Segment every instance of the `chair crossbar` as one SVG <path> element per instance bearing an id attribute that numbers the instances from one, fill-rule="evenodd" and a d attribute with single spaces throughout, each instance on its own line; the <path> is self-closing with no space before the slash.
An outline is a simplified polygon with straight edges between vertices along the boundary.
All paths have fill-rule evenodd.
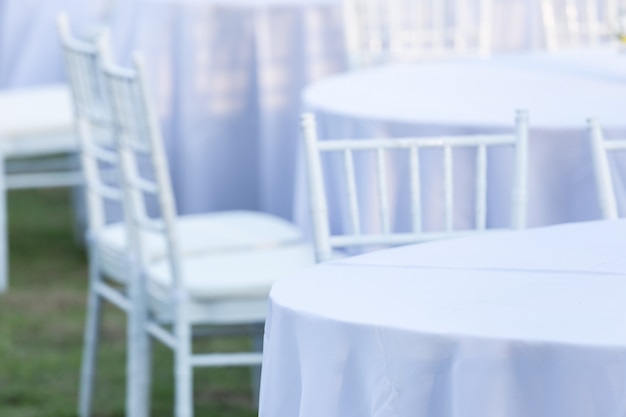
<path id="1" fill-rule="evenodd" d="M 362 141 L 347 139 L 340 139 L 329 141 L 320 141 L 317 146 L 320 151 L 328 152 L 350 150 L 374 150 L 379 148 L 384 149 L 409 149 L 413 147 L 424 148 L 441 148 L 445 146 L 458 147 L 475 147 L 481 145 L 491 146 L 515 144 L 516 140 L 515 136 L 509 134 L 505 135 L 476 135 L 460 137 L 454 136 L 430 138 L 424 137 L 425 138 L 414 137 L 387 139 L 369 139 Z"/>
<path id="2" fill-rule="evenodd" d="M 354 246 L 395 245 L 415 243 L 420 243 L 435 240 L 468 236 L 475 234 L 474 230 L 455 230 L 448 232 L 431 232 L 409 233 L 379 234 L 357 235 L 344 235 L 330 236 L 329 241 L 332 247 L 338 248 L 342 248 Z M 487 229 L 483 232 L 488 233 L 509 229 Z"/>
<path id="3" fill-rule="evenodd" d="M 192 355 L 190 358 L 191 365 L 195 367 L 209 367 L 232 366 L 247 366 L 261 364 L 262 360 L 262 353 L 249 352 L 251 353 L 217 353 Z"/>
<path id="4" fill-rule="evenodd" d="M 71 170 L 77 165 L 72 155 L 58 155 L 43 159 L 39 158 L 35 159 L 10 159 L 5 161 L 5 172 L 9 175 L 13 175 L 23 173 L 39 173 Z"/>
<path id="5" fill-rule="evenodd" d="M 124 311 L 129 311 L 130 306 L 130 302 L 128 298 L 123 295 L 120 291 L 100 281 L 95 286 L 94 290 L 102 297 Z"/>
<path id="6" fill-rule="evenodd" d="M 113 151 L 104 148 L 100 146 L 95 144 L 89 143 L 84 146 L 84 150 L 89 156 L 108 163 L 113 164 L 117 164 L 119 160 L 118 155 Z"/>
<path id="7" fill-rule="evenodd" d="M 134 223 L 139 227 L 147 231 L 159 234 L 163 234 L 165 231 L 165 225 L 160 221 L 147 218 L 135 218 Z"/>
<path id="8" fill-rule="evenodd" d="M 612 139 L 610 140 L 605 140 L 603 143 L 604 148 L 608 150 L 626 150 L 626 139 Z"/>
<path id="9" fill-rule="evenodd" d="M 153 322 L 147 323 L 147 329 L 150 334 L 171 349 L 175 349 L 176 345 L 176 340 L 174 336 L 169 331 L 165 329 L 161 326 Z"/>
<path id="10" fill-rule="evenodd" d="M 92 187 L 93 191 L 97 193 L 100 196 L 109 200 L 116 201 L 122 201 L 122 194 L 120 190 L 116 188 L 103 184 L 97 184 L 99 185 L 94 184 Z"/>
<path id="11" fill-rule="evenodd" d="M 157 195 L 159 191 L 158 186 L 154 183 L 137 176 L 128 181 L 129 185 L 140 191 L 151 194 Z"/>
<path id="12" fill-rule="evenodd" d="M 135 140 L 130 140 L 128 141 L 129 147 L 130 147 L 136 152 L 144 154 L 151 154 L 152 150 L 149 144 L 145 143 Z"/>
<path id="13" fill-rule="evenodd" d="M 68 54 L 75 54 L 96 55 L 98 51 L 97 46 L 93 42 L 89 42 L 73 37 L 65 36 L 62 43 L 62 46 Z"/>
<path id="14" fill-rule="evenodd" d="M 96 110 L 92 109 L 83 109 L 84 115 L 94 127 L 106 128 L 110 128 L 111 124 L 111 121 L 106 113 L 101 109 Z"/>
<path id="15" fill-rule="evenodd" d="M 28 173 L 8 175 L 5 180 L 7 189 L 19 189 L 42 188 L 54 188 L 61 187 L 78 186 L 84 183 L 83 174 L 76 172 L 47 172 L 45 173 Z"/>

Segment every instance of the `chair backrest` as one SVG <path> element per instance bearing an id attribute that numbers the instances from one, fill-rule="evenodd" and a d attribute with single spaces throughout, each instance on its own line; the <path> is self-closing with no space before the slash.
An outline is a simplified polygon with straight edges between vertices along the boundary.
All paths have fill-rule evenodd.
<path id="1" fill-rule="evenodd" d="M 168 262 L 172 280 L 170 300 L 179 300 L 172 295 L 183 288 L 180 284 L 180 259 L 175 227 L 176 212 L 174 197 L 169 175 L 169 170 L 157 117 L 149 100 L 142 61 L 139 55 L 134 55 L 132 68 L 122 68 L 105 61 L 103 65 L 103 78 L 111 106 L 111 111 L 117 139 L 122 176 L 122 188 L 126 205 L 126 220 L 131 250 L 140 263 L 141 270 L 145 273 L 153 262 L 148 245 L 149 235 L 163 242 L 163 256 Z M 156 215 L 149 215 L 153 208 L 157 211 Z"/>
<path id="2" fill-rule="evenodd" d="M 540 4 L 545 46 L 547 50 L 555 50 L 566 47 L 597 44 L 617 38 L 619 32 L 620 8 L 619 3 L 623 0 L 541 0 Z"/>
<path id="3" fill-rule="evenodd" d="M 81 160 L 87 191 L 88 228 L 90 233 L 95 233 L 106 224 L 106 207 L 109 202 L 119 206 L 121 199 L 121 193 L 118 186 L 119 182 L 117 159 L 117 155 L 114 149 L 112 125 L 107 96 L 102 82 L 101 65 L 101 53 L 108 53 L 108 37 L 105 32 L 95 41 L 80 40 L 70 33 L 69 25 L 66 14 L 59 14 L 57 22 L 66 65 L 66 74 L 72 91 L 76 128 L 81 150 Z"/>
<path id="4" fill-rule="evenodd" d="M 420 242 L 487 231 L 487 148 L 499 146 L 512 146 L 515 151 L 511 227 L 517 229 L 525 227 L 526 217 L 527 193 L 528 117 L 526 111 L 517 111 L 515 133 L 482 135 L 412 138 L 318 140 L 315 120 L 312 114 L 302 115 L 302 127 L 306 145 L 308 172 L 309 198 L 317 261 L 321 262 L 331 259 L 333 249 L 355 248 L 371 246 L 389 246 Z M 475 199 L 475 230 L 454 230 L 453 148 L 476 148 Z M 441 149 L 443 157 L 443 181 L 445 230 L 436 232 L 424 230 L 422 226 L 423 219 L 422 182 L 425 176 L 421 174 L 420 161 L 425 160 L 419 154 L 430 149 Z M 325 180 L 321 155 L 324 153 L 338 153 L 343 163 L 350 227 L 350 233 L 331 234 Z M 411 220 L 411 232 L 392 232 L 388 184 L 389 184 L 387 154 L 398 151 L 408 163 L 408 188 L 401 193 L 410 194 Z M 368 206 L 378 205 L 382 231 L 372 233 L 363 231 L 361 225 L 361 210 L 355 171 L 355 152 L 371 154 L 376 178 L 376 190 L 371 190 L 373 195 L 366 198 Z"/>
<path id="5" fill-rule="evenodd" d="M 362 67 L 391 62 L 403 62 L 444 57 L 454 55 L 485 55 L 490 54 L 492 17 L 491 0 L 343 0 L 343 7 L 346 47 L 353 67 Z"/>
<path id="6" fill-rule="evenodd" d="M 603 218 L 612 220 L 619 218 L 616 190 L 611 173 L 611 166 L 609 160 L 609 153 L 613 152 L 617 153 L 626 151 L 626 139 L 617 139 L 605 140 L 601 127 L 596 119 L 590 118 L 588 122 L 592 151 L 594 169 L 598 195 L 598 199 Z"/>

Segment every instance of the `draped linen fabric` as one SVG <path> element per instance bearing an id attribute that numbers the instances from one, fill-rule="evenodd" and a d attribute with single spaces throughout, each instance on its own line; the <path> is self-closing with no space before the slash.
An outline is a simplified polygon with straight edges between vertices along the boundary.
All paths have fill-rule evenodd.
<path id="1" fill-rule="evenodd" d="M 76 33 L 89 36 L 103 24 L 111 10 L 114 0 L 0 0 L 0 89 L 61 82 L 65 79 L 62 55 L 56 25 L 56 16 L 61 11 L 66 12 Z"/>
<path id="2" fill-rule="evenodd" d="M 624 415 L 626 399 L 626 334 L 623 329 L 626 306 L 624 302 L 626 266 L 620 244 L 626 231 L 626 221 L 569 224 L 516 232 L 503 232 L 381 251 L 320 265 L 273 284 L 266 323 L 259 417 L 394 417 L 401 416 L 424 417 L 591 417 Z"/>
<path id="3" fill-rule="evenodd" d="M 164 133 L 179 210 L 184 213 L 229 209 L 257 209 L 290 218 L 298 128 L 299 94 L 306 83 L 345 68 L 345 56 L 342 40 L 340 8 L 336 2 L 320 1 L 293 2 L 283 1 L 214 2 L 210 1 L 158 1 L 140 0 L 119 7 L 113 22 L 116 51 L 122 61 L 134 50 L 141 50 L 147 63 L 151 88 L 164 128 Z"/>

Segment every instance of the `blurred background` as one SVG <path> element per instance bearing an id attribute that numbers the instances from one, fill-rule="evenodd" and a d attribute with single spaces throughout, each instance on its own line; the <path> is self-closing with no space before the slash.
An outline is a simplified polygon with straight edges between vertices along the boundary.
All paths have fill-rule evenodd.
<path id="1" fill-rule="evenodd" d="M 417 14 L 396 16 L 381 3 L 365 15 L 359 7 L 365 0 L 0 0 L 0 139 L 13 138 L 11 102 L 2 108 L 2 97 L 28 89 L 49 88 L 60 92 L 62 107 L 26 110 L 25 125 L 30 117 L 52 115 L 68 122 L 57 129 L 72 129 L 63 57 L 55 21 L 58 11 L 66 11 L 75 33 L 89 40 L 108 28 L 116 61 L 128 65 L 133 51 L 141 51 L 146 63 L 148 82 L 163 132 L 178 212 L 183 214 L 242 209 L 262 211 L 299 224 L 305 236 L 310 234 L 302 197 L 298 117 L 307 107 L 302 98 L 306 87 L 335 74 L 375 67 L 392 62 L 428 62 L 468 56 L 489 57 L 557 49 L 571 42 L 589 45 L 615 43 L 622 32 L 620 5 L 617 0 L 466 0 L 402 1 Z M 18 182 L 2 184 L 6 191 L 10 290 L 0 296 L 0 417 L 75 416 L 83 341 L 88 268 L 84 244 L 85 211 L 81 186 L 42 187 Z M 113 309 L 105 309 L 94 412 L 95 417 L 125 416 L 125 361 L 126 331 L 124 315 Z M 250 370 L 246 368 L 200 369 L 195 374 L 195 411 L 198 416 L 255 416 L 258 407 L 250 390 Z M 446 33 L 453 24 L 464 26 L 453 42 L 444 35 L 442 54 L 429 54 L 435 47 L 395 49 L 389 37 L 375 35 L 385 24 L 401 32 L 422 24 L 431 31 L 437 29 L 437 13 L 443 17 L 439 29 Z M 172 416 L 174 379 L 171 352 L 158 345 L 153 362 L 152 416 Z M 539 223 L 585 220 L 600 217 L 595 201 L 592 209 L 549 217 Z M 4 149 L 6 162 L 40 156 L 36 149 L 8 143 Z M 198 342 L 198 348 L 217 350 L 248 346 L 245 339 L 230 339 Z M 590 6 L 600 10 L 592 16 L 603 23 L 601 33 L 586 32 L 582 29 L 590 20 Z M 64 154 L 76 144 L 63 142 L 46 154 Z M 552 33 L 561 23 L 576 33 L 566 38 Z M 453 47 L 459 38 L 465 46 L 461 52 Z M 70 154 L 69 164 L 76 168 L 76 158 Z M 571 198 L 561 204 L 572 206 Z"/>

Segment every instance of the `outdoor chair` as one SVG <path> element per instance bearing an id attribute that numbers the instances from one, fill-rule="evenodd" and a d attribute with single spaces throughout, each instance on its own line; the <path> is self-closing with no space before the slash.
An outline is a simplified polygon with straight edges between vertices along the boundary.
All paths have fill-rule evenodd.
<path id="1" fill-rule="evenodd" d="M 472 233 L 484 233 L 499 229 L 487 228 L 488 212 L 488 152 L 489 148 L 508 147 L 513 148 L 513 176 L 511 194 L 511 229 L 522 229 L 526 226 L 527 194 L 528 119 L 526 111 L 517 111 L 514 133 L 455 136 L 356 139 L 318 140 L 315 118 L 309 113 L 303 115 L 301 121 L 306 153 L 309 200 L 317 262 L 324 262 L 335 258 L 334 252 L 357 248 L 382 247 L 423 242 L 446 238 L 467 236 Z M 456 230 L 454 223 L 455 209 L 454 198 L 454 149 L 475 149 L 474 229 Z M 428 230 L 423 225 L 422 211 L 431 196 L 422 190 L 422 183 L 427 175 L 420 166 L 435 155 L 423 155 L 434 149 L 441 150 L 443 171 L 437 171 L 437 175 L 442 175 L 444 204 L 443 208 L 444 224 L 443 230 Z M 341 187 L 347 214 L 344 218 L 345 230 L 341 232 L 331 230 L 326 188 L 331 164 L 322 162 L 323 154 L 335 154 L 343 167 L 343 179 L 333 175 L 333 183 L 341 182 L 346 187 Z M 404 232 L 394 231 L 392 216 L 394 212 L 391 189 L 398 176 L 389 172 L 396 164 L 390 162 L 393 156 L 395 162 L 402 160 L 408 161 L 407 184 L 401 187 L 404 194 L 409 194 L 411 230 Z M 376 208 L 379 228 L 364 229 L 362 213 L 365 208 L 369 209 Z M 358 186 L 356 165 L 365 166 L 369 180 L 366 185 Z M 357 164 L 355 159 L 369 157 L 370 163 Z M 366 191 L 368 195 L 360 195 L 358 191 Z"/>
<path id="2" fill-rule="evenodd" d="M 284 220 L 262 213 L 239 211 L 210 214 L 212 227 L 187 229 L 182 222 L 185 218 L 177 215 L 164 148 L 157 119 L 149 98 L 141 60 L 135 56 L 133 68 L 118 67 L 105 60 L 103 76 L 112 111 L 118 155 L 121 167 L 125 222 L 128 238 L 127 255 L 132 260 L 129 265 L 129 292 L 136 319 L 130 330 L 137 359 L 128 369 L 137 379 L 137 386 L 148 390 L 150 377 L 149 364 L 145 359 L 150 357 L 148 335 L 173 349 L 175 361 L 175 417 L 188 417 L 193 415 L 193 368 L 200 366 L 252 366 L 258 369 L 262 355 L 260 351 L 268 294 L 274 281 L 313 264 L 313 248 L 303 241 L 295 227 Z M 195 330 L 201 330 L 203 336 L 226 334 L 250 334 L 256 342 L 254 351 L 227 353 L 193 353 L 192 342 Z M 147 416 L 147 393 L 138 393 L 140 400 L 130 415 Z M 186 242 L 200 243 L 203 248 L 189 246 Z M 258 378 L 256 374 L 254 395 L 258 389 Z"/>
<path id="3" fill-rule="evenodd" d="M 608 42 L 612 40 L 616 41 L 620 32 L 626 28 L 620 28 L 620 21 L 624 4 L 620 5 L 621 0 L 609 0 L 605 1 L 591 0 L 541 0 L 540 4 L 543 29 L 544 44 L 547 50 L 551 51 L 566 48 L 595 45 Z"/>
<path id="4" fill-rule="evenodd" d="M 147 415 L 148 385 L 146 380 L 150 357 L 148 332 L 156 332 L 160 335 L 167 334 L 153 322 L 146 323 L 140 278 L 143 264 L 134 254 L 131 236 L 141 239 L 143 254 L 152 262 L 162 262 L 170 257 L 170 244 L 148 230 L 132 234 L 136 226 L 128 211 L 136 208 L 124 198 L 120 166 L 119 125 L 113 117 L 107 91 L 104 87 L 101 60 L 109 52 L 105 36 L 96 43 L 81 41 L 70 34 L 66 18 L 62 14 L 59 18 L 59 29 L 65 53 L 67 71 L 74 97 L 75 119 L 81 146 L 81 159 L 87 188 L 88 242 L 90 277 L 87 318 L 85 330 L 85 349 L 82 365 L 79 404 L 79 416 L 90 416 L 98 345 L 102 300 L 109 301 L 128 314 L 127 410 L 129 415 L 138 416 Z M 255 251 L 263 252 L 269 248 L 286 248 L 287 253 L 291 248 L 303 258 L 312 257 L 312 249 L 303 243 L 296 228 L 284 220 L 267 214 L 247 211 L 233 211 L 175 217 L 175 224 L 177 235 L 177 256 L 198 260 L 211 256 L 228 257 L 236 253 L 244 253 L 250 256 L 238 257 L 235 263 L 245 268 Z M 242 313 L 235 302 L 199 306 L 198 314 L 216 313 L 218 322 L 220 313 L 224 308 L 233 320 Z M 168 308 L 170 298 L 157 298 L 159 323 L 171 323 L 176 318 Z M 257 316 L 254 330 L 259 334 L 263 316 Z M 255 300 L 255 306 L 262 310 L 263 300 Z M 268 264 L 250 263 L 251 267 L 262 268 Z M 137 123 L 148 122 L 139 114 Z M 148 109 L 143 107 L 131 111 L 142 111 Z M 149 182 L 138 180 L 144 186 Z"/>
<path id="5" fill-rule="evenodd" d="M 401 62 L 443 58 L 454 56 L 476 55 L 485 56 L 489 54 L 491 49 L 492 8 L 491 0 L 472 1 L 464 0 L 457 1 L 441 0 L 343 0 L 343 9 L 346 45 L 351 67 L 356 68 L 392 62 Z"/>

